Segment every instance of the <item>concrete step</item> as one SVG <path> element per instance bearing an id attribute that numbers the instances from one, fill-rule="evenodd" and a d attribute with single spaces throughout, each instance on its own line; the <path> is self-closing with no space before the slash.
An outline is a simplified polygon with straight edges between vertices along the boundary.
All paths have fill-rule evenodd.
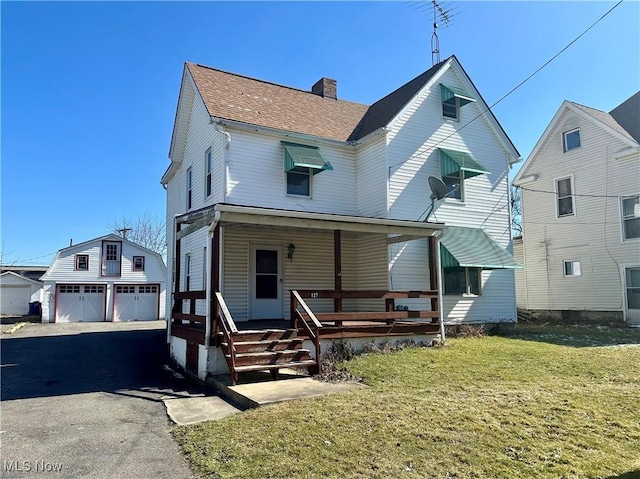
<path id="1" fill-rule="evenodd" d="M 253 371 L 272 370 L 282 369 L 286 368 L 305 367 L 315 366 L 315 360 L 311 359 L 307 359 L 305 360 L 293 361 L 275 364 L 256 364 L 236 367 L 236 372 L 246 372 Z"/>

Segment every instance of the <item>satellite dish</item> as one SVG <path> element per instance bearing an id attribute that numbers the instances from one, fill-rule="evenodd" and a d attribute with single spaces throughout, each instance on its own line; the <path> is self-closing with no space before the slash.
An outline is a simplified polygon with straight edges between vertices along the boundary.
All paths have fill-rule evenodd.
<path id="1" fill-rule="evenodd" d="M 435 201 L 443 199 L 446 195 L 446 186 L 443 181 L 439 178 L 431 175 L 428 179 L 429 186 L 432 192 L 430 196 L 431 204 L 428 210 L 429 211 L 423 221 L 427 223 L 429 216 L 433 213 Z"/>
<path id="2" fill-rule="evenodd" d="M 428 181 L 429 185 L 432 192 L 431 197 L 432 200 L 439 200 L 445 197 L 446 193 L 446 187 L 443 181 L 439 178 L 434 176 L 429 176 Z"/>

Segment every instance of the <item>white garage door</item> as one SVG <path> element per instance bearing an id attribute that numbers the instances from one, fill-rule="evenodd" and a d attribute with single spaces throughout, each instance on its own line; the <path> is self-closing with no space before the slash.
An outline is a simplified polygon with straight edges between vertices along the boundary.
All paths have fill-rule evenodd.
<path id="1" fill-rule="evenodd" d="M 19 316 L 28 314 L 29 310 L 30 292 L 30 286 L 23 286 L 3 285 L 0 294 L 1 314 L 5 315 L 15 315 Z"/>
<path id="2" fill-rule="evenodd" d="M 139 286 L 129 285 L 116 285 L 114 320 L 117 321 L 142 320 L 154 320 L 158 319 L 158 311 L 159 303 L 158 299 L 159 287 L 156 285 L 143 285 Z"/>
<path id="3" fill-rule="evenodd" d="M 105 285 L 58 285 L 58 301 L 56 311 L 56 322 L 96 322 L 105 320 Z"/>

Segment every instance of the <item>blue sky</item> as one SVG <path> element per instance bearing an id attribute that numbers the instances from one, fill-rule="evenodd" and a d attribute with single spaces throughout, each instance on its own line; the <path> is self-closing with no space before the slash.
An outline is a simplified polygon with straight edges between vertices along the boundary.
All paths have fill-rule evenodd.
<path id="1" fill-rule="evenodd" d="M 378 2 L 1 2 L 2 136 L 0 250 L 4 264 L 49 264 L 58 249 L 108 233 L 108 226 L 117 218 L 147 214 L 164 218 L 165 196 L 159 181 L 169 162 L 167 156 L 184 61 L 190 61 L 253 77 L 307 90 L 323 75 L 338 80 L 338 98 L 370 104 L 431 67 L 431 16 L 428 2 L 411 3 L 399 1 Z M 617 2 L 459 2 L 452 25 L 439 30 L 441 58 L 455 54 L 490 105 L 518 84 L 612 7 Z M 640 2 L 627 0 L 562 55 L 495 108 L 495 115 L 525 159 L 564 98 L 608 111 L 640 89 Z"/>

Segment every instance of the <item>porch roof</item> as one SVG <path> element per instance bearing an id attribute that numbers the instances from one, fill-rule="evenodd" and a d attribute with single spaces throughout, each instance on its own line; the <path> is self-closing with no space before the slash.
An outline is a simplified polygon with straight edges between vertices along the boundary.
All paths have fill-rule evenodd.
<path id="1" fill-rule="evenodd" d="M 338 230 L 358 233 L 395 235 L 389 240 L 394 241 L 406 241 L 431 236 L 446 229 L 445 224 L 416 221 L 378 218 L 287 210 L 251 206 L 247 206 L 219 203 L 175 218 L 178 224 L 189 224 L 177 234 L 179 239 L 203 227 L 216 223 L 223 226 L 236 224 L 257 225 L 276 227 L 296 228 L 322 230 Z"/>

